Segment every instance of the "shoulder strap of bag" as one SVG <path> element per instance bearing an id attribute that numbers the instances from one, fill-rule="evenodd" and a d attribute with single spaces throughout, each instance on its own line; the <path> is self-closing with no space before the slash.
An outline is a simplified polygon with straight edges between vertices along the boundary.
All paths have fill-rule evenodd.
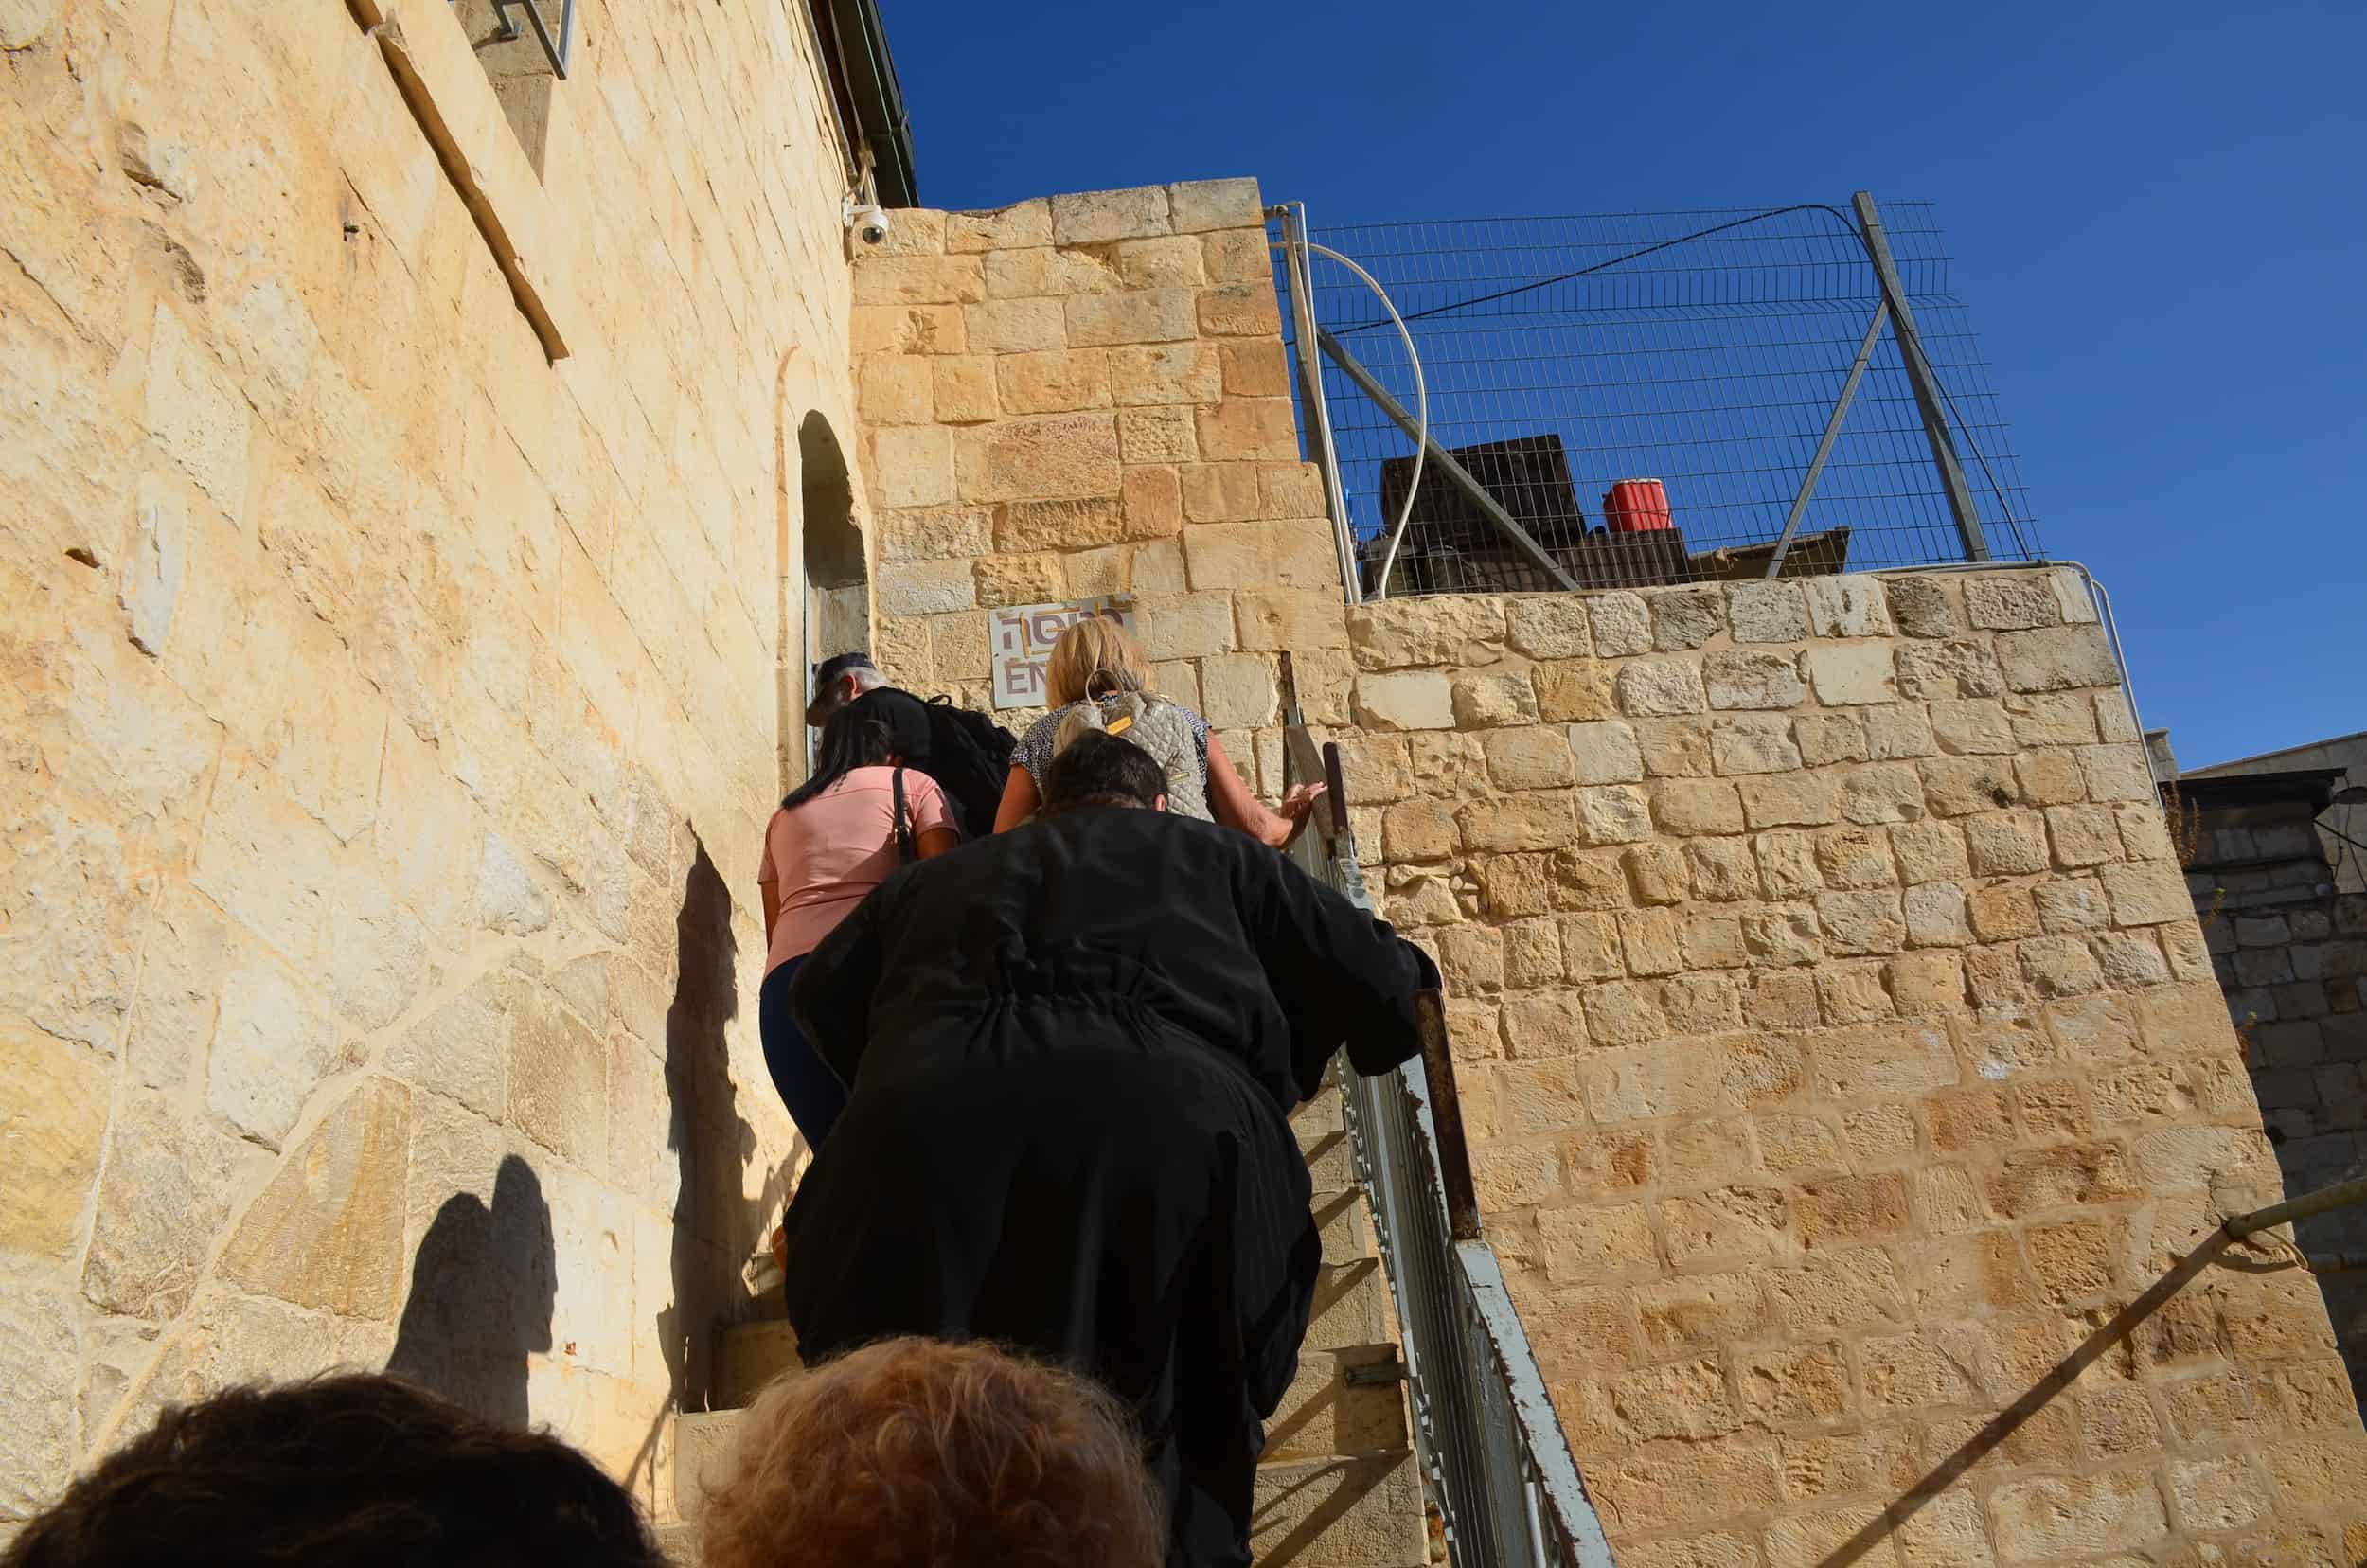
<path id="1" fill-rule="evenodd" d="M 907 805 L 904 779 L 905 768 L 899 764 L 894 770 L 892 783 L 894 805 L 894 827 L 899 864 L 911 864 L 917 859 L 917 846 L 912 829 Z"/>

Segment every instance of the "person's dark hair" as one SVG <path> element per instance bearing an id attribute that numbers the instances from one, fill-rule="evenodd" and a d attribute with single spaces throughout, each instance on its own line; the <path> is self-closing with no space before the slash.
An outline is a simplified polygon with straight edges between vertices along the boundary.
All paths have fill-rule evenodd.
<path id="1" fill-rule="evenodd" d="M 158 1562 L 201 1560 L 229 1568 L 287 1568 L 331 1562 L 346 1568 L 492 1568 L 496 1565 L 559 1563 L 604 1568 L 665 1568 L 632 1497 L 586 1456 L 553 1436 L 499 1426 L 383 1375 L 347 1375 L 274 1388 L 240 1388 L 165 1412 L 151 1429 L 104 1460 L 0 1552 L 0 1568 L 144 1568 Z"/>
<path id="2" fill-rule="evenodd" d="M 879 714 L 855 704 L 834 712 L 824 728 L 814 771 L 810 778 L 784 796 L 783 810 L 793 810 L 822 793 L 856 768 L 886 764 L 897 753 L 895 729 Z"/>
<path id="3" fill-rule="evenodd" d="M 1096 805 L 1154 809 L 1167 791 L 1166 772 L 1147 751 L 1128 740 L 1097 730 L 1078 734 L 1054 759 L 1046 771 L 1041 814 L 1048 816 Z"/>

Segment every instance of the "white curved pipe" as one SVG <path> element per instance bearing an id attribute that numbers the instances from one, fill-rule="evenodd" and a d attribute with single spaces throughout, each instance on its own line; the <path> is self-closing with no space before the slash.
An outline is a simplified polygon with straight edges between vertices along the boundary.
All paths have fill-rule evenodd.
<path id="1" fill-rule="evenodd" d="M 1417 436 L 1414 465 L 1404 504 L 1391 534 L 1372 597 L 1385 599 L 1395 561 L 1417 497 L 1428 447 L 1427 387 L 1419 358 L 1408 328 L 1383 287 L 1359 263 L 1334 249 L 1308 240 L 1303 242 L 1309 252 L 1318 252 L 1348 268 L 1375 294 L 1404 342 L 1415 383 Z M 1272 248 L 1282 248 L 1284 242 L 1276 241 Z M 1315 392 L 1321 395 L 1320 382 Z"/>

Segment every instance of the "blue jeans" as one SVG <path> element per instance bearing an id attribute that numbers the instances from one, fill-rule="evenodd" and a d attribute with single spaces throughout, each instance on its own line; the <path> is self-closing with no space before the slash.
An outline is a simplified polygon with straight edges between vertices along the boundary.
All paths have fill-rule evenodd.
<path id="1" fill-rule="evenodd" d="M 803 954 L 785 960 L 765 977 L 760 990 L 758 1022 L 762 1046 L 769 1073 L 798 1131 L 811 1149 L 818 1149 L 847 1103 L 848 1089 L 819 1055 L 795 1024 L 789 1000 L 792 982 L 808 956 Z"/>

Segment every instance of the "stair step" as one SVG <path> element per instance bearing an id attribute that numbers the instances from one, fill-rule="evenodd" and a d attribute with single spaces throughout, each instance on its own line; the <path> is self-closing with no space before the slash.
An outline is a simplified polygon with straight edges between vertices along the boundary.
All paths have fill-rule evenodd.
<path id="1" fill-rule="evenodd" d="M 1337 1351 L 1303 1351 L 1294 1380 L 1267 1427 L 1266 1466 L 1315 1459 L 1391 1453 L 1403 1451 L 1410 1443 L 1402 1381 L 1356 1383 L 1347 1377 L 1351 1369 L 1396 1364 L 1399 1357 L 1395 1345 L 1368 1345 Z"/>
<path id="2" fill-rule="evenodd" d="M 715 1399 L 720 1407 L 741 1408 L 753 1403 L 767 1384 L 783 1372 L 802 1369 L 795 1330 L 785 1319 L 777 1318 L 738 1324 L 724 1329 L 719 1337 Z"/>
<path id="3" fill-rule="evenodd" d="M 708 1487 L 721 1485 L 727 1471 L 742 1413 L 737 1410 L 678 1414 L 674 1448 L 674 1522 L 686 1528 L 698 1524 Z"/>
<path id="4" fill-rule="evenodd" d="M 1307 1350 L 1332 1350 L 1394 1342 L 1397 1338 L 1385 1277 L 1376 1257 L 1361 1257 L 1326 1263 L 1318 1272 L 1308 1332 L 1303 1344 Z"/>
<path id="5" fill-rule="evenodd" d="M 1263 1568 L 1293 1563 L 1300 1568 L 1424 1568 L 1428 1560 L 1428 1541 L 1417 1465 L 1410 1452 L 1353 1459 L 1334 1459 L 1260 1468 L 1255 1486 L 1251 1536 L 1253 1558 Z"/>

